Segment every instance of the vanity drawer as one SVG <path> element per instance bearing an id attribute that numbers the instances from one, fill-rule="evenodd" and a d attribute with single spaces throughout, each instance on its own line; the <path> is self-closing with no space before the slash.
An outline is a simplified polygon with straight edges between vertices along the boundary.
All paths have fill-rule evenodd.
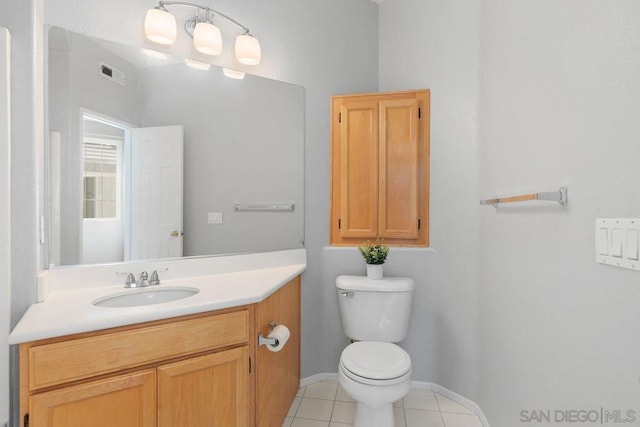
<path id="1" fill-rule="evenodd" d="M 132 329 L 104 333 L 63 341 L 29 347 L 29 389 L 34 390 L 95 376 L 128 369 L 214 349 L 249 342 L 249 314 L 247 309 L 238 311 L 204 317 L 170 321 L 166 323 Z"/>

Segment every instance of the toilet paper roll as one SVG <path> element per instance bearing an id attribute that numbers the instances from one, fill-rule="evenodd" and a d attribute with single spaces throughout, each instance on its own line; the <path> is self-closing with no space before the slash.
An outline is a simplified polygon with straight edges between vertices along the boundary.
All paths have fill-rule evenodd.
<path id="1" fill-rule="evenodd" d="M 290 336 L 290 332 L 288 328 L 284 325 L 277 325 L 273 330 L 268 336 L 270 338 L 274 338 L 278 341 L 273 344 L 267 344 L 266 346 L 269 351 L 276 352 L 280 351 L 284 347 L 288 340 Z"/>

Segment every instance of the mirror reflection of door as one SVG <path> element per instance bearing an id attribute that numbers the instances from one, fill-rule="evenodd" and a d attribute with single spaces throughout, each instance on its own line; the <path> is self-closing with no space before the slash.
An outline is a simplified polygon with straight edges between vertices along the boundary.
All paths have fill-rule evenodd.
<path id="1" fill-rule="evenodd" d="M 137 128 L 131 130 L 131 246 L 130 259 L 137 260 L 178 257 L 183 256 L 183 125 Z"/>

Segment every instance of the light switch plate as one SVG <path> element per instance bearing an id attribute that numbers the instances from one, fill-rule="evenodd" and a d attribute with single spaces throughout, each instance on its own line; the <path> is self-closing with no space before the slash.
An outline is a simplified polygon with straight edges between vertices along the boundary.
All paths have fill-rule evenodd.
<path id="1" fill-rule="evenodd" d="M 599 263 L 617 267 L 640 271 L 639 249 L 640 241 L 640 218 L 598 218 L 595 223 L 595 243 L 596 261 Z"/>
<path id="2" fill-rule="evenodd" d="M 220 212 L 209 212 L 208 215 L 208 223 L 211 224 L 222 224 L 223 222 L 223 214 Z"/>

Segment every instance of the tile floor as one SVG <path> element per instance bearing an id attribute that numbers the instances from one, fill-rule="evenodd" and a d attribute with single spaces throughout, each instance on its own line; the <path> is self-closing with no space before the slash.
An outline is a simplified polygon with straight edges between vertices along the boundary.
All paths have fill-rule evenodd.
<path id="1" fill-rule="evenodd" d="M 355 401 L 345 393 L 336 381 L 320 381 L 300 389 L 294 401 L 282 427 L 347 427 L 352 425 L 355 409 Z M 474 412 L 459 404 L 439 394 L 428 390 L 412 389 L 405 397 L 394 404 L 394 413 L 397 427 L 482 427 L 481 421 Z"/>

